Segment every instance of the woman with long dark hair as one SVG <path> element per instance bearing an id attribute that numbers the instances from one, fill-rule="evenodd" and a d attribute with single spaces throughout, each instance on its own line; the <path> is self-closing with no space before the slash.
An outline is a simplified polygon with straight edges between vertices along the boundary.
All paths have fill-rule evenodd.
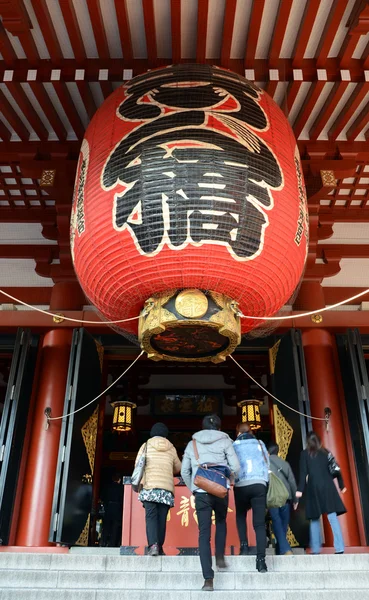
<path id="1" fill-rule="evenodd" d="M 337 516 L 345 513 L 346 509 L 337 490 L 334 480 L 336 477 L 342 494 L 346 492 L 341 472 L 332 454 L 323 446 L 320 437 L 313 431 L 308 433 L 306 449 L 301 452 L 300 459 L 300 479 L 295 498 L 300 498 L 305 490 L 306 498 L 306 516 L 310 521 L 310 546 L 313 554 L 319 554 L 321 547 L 321 539 L 320 518 L 323 514 L 327 514 L 333 535 L 336 554 L 344 554 L 344 543 L 341 528 Z"/>

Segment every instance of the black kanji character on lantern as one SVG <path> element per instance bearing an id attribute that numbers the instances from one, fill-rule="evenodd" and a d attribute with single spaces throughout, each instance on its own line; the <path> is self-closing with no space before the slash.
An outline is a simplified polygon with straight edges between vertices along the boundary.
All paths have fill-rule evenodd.
<path id="1" fill-rule="evenodd" d="M 145 121 L 122 139 L 108 159 L 103 172 L 103 187 L 110 189 L 120 184 L 123 189 L 115 194 L 114 223 L 117 229 L 129 227 L 142 253 L 151 254 L 158 252 L 165 243 L 174 248 L 179 248 L 189 244 L 218 243 L 228 247 L 233 256 L 241 260 L 255 256 L 262 249 L 263 231 L 268 222 L 264 209 L 270 209 L 274 205 L 270 190 L 282 186 L 282 175 L 276 159 L 268 147 L 253 131 L 266 129 L 268 125 L 265 114 L 258 103 L 259 93 L 254 86 L 225 71 L 204 66 L 197 66 L 189 70 L 182 67 L 175 67 L 159 74 L 151 73 L 136 80 L 129 90 L 129 96 L 118 109 L 121 119 Z"/>

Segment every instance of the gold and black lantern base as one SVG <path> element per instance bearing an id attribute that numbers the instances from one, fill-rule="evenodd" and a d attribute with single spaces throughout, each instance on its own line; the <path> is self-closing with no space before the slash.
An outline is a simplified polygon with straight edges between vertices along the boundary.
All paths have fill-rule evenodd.
<path id="1" fill-rule="evenodd" d="M 191 362 L 205 362 L 210 361 L 216 363 L 224 361 L 228 355 L 232 353 L 239 344 L 241 340 L 240 320 L 237 303 L 223 294 L 212 292 L 206 292 L 196 289 L 186 289 L 181 291 L 177 290 L 168 291 L 147 300 L 139 322 L 139 338 L 142 348 L 152 360 L 157 361 L 161 360 Z"/>

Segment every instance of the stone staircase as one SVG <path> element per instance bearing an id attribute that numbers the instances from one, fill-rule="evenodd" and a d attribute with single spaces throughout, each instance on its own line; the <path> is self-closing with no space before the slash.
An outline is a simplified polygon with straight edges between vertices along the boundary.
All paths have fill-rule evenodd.
<path id="1" fill-rule="evenodd" d="M 90 552 L 86 548 L 86 553 L 53 554 L 15 553 L 0 552 L 0 600 L 199 600 L 205 597 L 200 590 L 203 583 L 198 556 L 159 557 L 155 558 L 144 556 L 119 556 L 119 550 Z M 336 555 L 324 554 L 319 556 L 301 555 L 281 557 L 267 555 L 268 573 L 260 575 L 255 569 L 255 557 L 228 556 L 229 569 L 215 574 L 215 590 L 211 598 L 224 598 L 227 593 L 230 600 L 316 600 L 369 600 L 369 554 L 354 554 Z"/>

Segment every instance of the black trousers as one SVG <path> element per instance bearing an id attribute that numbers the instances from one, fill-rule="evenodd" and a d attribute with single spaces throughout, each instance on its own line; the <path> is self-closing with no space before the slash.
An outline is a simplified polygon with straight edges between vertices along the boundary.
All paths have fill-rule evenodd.
<path id="1" fill-rule="evenodd" d="M 103 522 L 103 526 L 102 545 L 105 546 L 116 547 L 120 547 L 121 543 L 122 525 L 122 507 L 120 503 L 112 502 L 108 502 Z"/>
<path id="2" fill-rule="evenodd" d="M 253 512 L 253 525 L 256 535 L 257 557 L 265 557 L 266 539 L 265 521 L 266 507 L 266 501 L 267 487 L 261 484 L 247 485 L 249 486 L 235 487 L 234 490 L 236 513 L 236 521 L 240 543 L 247 543 L 247 526 L 246 519 L 248 510 L 251 508 Z"/>
<path id="3" fill-rule="evenodd" d="M 170 507 L 168 505 L 156 502 L 152 502 L 144 501 L 143 505 L 145 509 L 146 517 L 146 529 L 148 546 L 152 546 L 154 544 L 158 544 L 159 546 L 163 546 L 165 540 L 166 530 L 167 515 Z"/>
<path id="4" fill-rule="evenodd" d="M 195 506 L 197 514 L 199 531 L 199 546 L 200 560 L 204 579 L 214 579 L 214 573 L 212 566 L 211 547 L 210 545 L 211 535 L 212 513 L 215 513 L 216 530 L 215 537 L 215 553 L 217 557 L 223 557 L 225 549 L 227 529 L 226 524 L 226 520 L 228 508 L 228 495 L 222 499 L 207 493 L 195 492 Z"/>

